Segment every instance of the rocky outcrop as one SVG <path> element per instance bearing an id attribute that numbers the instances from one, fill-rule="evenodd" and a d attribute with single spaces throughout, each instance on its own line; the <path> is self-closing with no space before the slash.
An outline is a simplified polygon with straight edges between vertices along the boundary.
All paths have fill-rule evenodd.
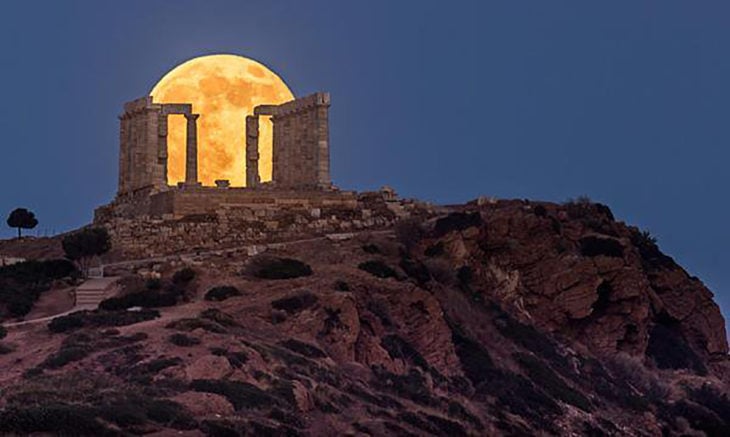
<path id="1" fill-rule="evenodd" d="M 204 435 L 633 435 L 638 436 L 729 435 L 728 379 L 718 370 L 728 363 L 723 321 L 709 291 L 661 252 L 647 235 L 614 220 L 605 206 L 587 204 L 560 205 L 507 201 L 465 205 L 424 223 L 402 222 L 393 232 L 310 241 L 274 250 L 273 257 L 301 260 L 312 268 L 309 275 L 266 280 L 251 273 L 251 260 L 245 253 L 202 254 L 190 260 L 197 277 L 177 306 L 159 308 L 153 317 L 136 318 L 101 312 L 83 314 L 64 324 L 64 333 L 52 333 L 42 324 L 11 328 L 0 344 L 0 383 L 0 433 L 80 432 L 107 435 L 150 433 Z M 232 285 L 242 292 L 219 302 L 202 299 L 209 287 Z M 156 260 L 162 288 L 171 286 L 174 271 L 182 266 Z"/>
<path id="2" fill-rule="evenodd" d="M 584 344 L 596 353 L 603 355 L 624 352 L 634 355 L 652 354 L 652 333 L 658 325 L 669 327 L 673 334 L 673 341 L 684 343 L 705 363 L 712 357 L 725 357 L 728 351 L 723 318 L 710 292 L 699 279 L 691 276 L 669 257 L 661 253 L 649 235 L 615 220 L 607 207 L 586 202 L 561 205 L 515 201 L 504 201 L 480 206 L 472 205 L 456 215 L 476 214 L 481 220 L 477 225 L 462 229 L 458 227 L 442 236 L 421 242 L 421 251 L 439 244 L 445 248 L 447 258 L 456 266 L 467 266 L 473 273 L 470 288 L 506 304 L 518 316 L 549 332 L 561 335 Z M 660 366 L 675 366 L 660 359 Z"/>

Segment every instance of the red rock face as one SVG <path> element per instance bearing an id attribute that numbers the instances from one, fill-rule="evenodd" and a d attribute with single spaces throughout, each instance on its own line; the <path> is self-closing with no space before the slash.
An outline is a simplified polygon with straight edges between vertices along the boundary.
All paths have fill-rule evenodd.
<path id="1" fill-rule="evenodd" d="M 724 356 L 728 351 L 723 318 L 709 291 L 698 279 L 691 277 L 670 258 L 660 253 L 653 243 L 642 238 L 638 230 L 615 221 L 606 207 L 589 204 L 553 205 L 510 201 L 472 209 L 481 215 L 484 223 L 477 227 L 451 232 L 439 239 L 431 239 L 422 244 L 435 244 L 442 241 L 454 264 L 470 266 L 474 271 L 473 289 L 505 303 L 517 315 L 543 329 L 583 343 L 596 353 L 607 354 L 623 351 L 635 355 L 644 355 L 649 344 L 651 330 L 659 321 L 670 322 L 679 335 L 705 362 L 712 356 Z"/>
<path id="2" fill-rule="evenodd" d="M 118 313 L 87 314 L 65 333 L 51 333 L 44 323 L 11 328 L 0 342 L 0 408 L 0 433 L 67 432 L 69 416 L 95 436 L 108 428 L 132 434 L 237 435 L 688 435 L 700 430 L 707 435 L 730 435 L 727 364 L 724 322 L 710 292 L 634 229 L 614 221 L 605 207 L 587 204 L 571 205 L 536 204 L 514 201 L 452 208 L 451 213 L 422 225 L 427 236 L 414 245 L 399 244 L 396 232 L 365 235 L 348 240 L 308 242 L 274 250 L 272 255 L 299 260 L 311 266 L 312 275 L 276 280 L 252 276 L 247 255 L 207 255 L 194 259 L 196 275 L 185 295 L 190 299 L 159 310 L 159 318 L 132 318 L 122 327 Z M 218 303 L 201 299 L 207 290 L 221 285 L 234 286 L 241 292 Z M 163 290 L 181 265 L 161 266 Z M 104 320 L 116 328 L 108 333 Z M 183 335 L 188 341 L 170 341 Z"/>

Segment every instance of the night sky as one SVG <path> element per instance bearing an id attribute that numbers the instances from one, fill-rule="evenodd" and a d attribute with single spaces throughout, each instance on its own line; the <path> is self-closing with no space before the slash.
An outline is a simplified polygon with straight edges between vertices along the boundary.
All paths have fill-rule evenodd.
<path id="1" fill-rule="evenodd" d="M 22 1 L 3 1 L 0 7 L 0 88 L 3 100 L 0 109 L 0 214 L 19 206 L 31 208 L 39 218 L 38 234 L 66 231 L 91 221 L 93 208 L 113 199 L 117 185 L 118 115 L 124 102 L 147 94 L 160 77 L 182 61 L 205 54 L 232 53 L 254 58 L 276 71 L 298 96 L 321 90 L 332 92 L 331 125 L 333 179 L 341 188 L 363 190 L 390 184 L 402 195 L 446 203 L 462 202 L 481 195 L 561 201 L 582 195 L 610 205 L 617 218 L 653 232 L 663 250 L 705 281 L 730 314 L 730 205 L 728 199 L 730 148 L 730 2 L 724 1 L 466 1 L 133 1 Z M 13 231 L 3 226 L 0 237 L 12 237 Z"/>

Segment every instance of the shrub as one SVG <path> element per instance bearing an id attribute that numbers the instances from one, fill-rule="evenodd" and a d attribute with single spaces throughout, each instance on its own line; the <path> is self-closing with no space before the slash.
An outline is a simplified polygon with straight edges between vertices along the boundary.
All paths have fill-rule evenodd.
<path id="1" fill-rule="evenodd" d="M 275 300 L 271 304 L 272 308 L 285 311 L 289 314 L 293 314 L 313 306 L 318 302 L 318 298 L 310 292 L 304 292 L 291 296 Z"/>
<path id="2" fill-rule="evenodd" d="M 708 383 L 704 383 L 700 388 L 692 389 L 688 389 L 688 394 L 693 401 L 713 411 L 721 418 L 725 418 L 726 422 L 730 420 L 730 397 L 727 392 L 723 392 L 720 388 L 712 385 Z M 730 426 L 730 424 L 725 425 Z"/>
<path id="3" fill-rule="evenodd" d="M 392 359 L 401 359 L 407 363 L 413 364 L 426 370 L 429 369 L 428 363 L 422 355 L 408 342 L 396 334 L 391 334 L 381 338 L 381 345 L 388 353 Z"/>
<path id="4" fill-rule="evenodd" d="M 174 287 L 171 287 L 164 291 L 158 291 L 151 289 L 130 293 L 122 296 L 109 298 L 104 300 L 99 304 L 99 308 L 107 311 L 123 310 L 134 307 L 153 308 L 175 306 L 182 294 L 182 290 Z"/>
<path id="5" fill-rule="evenodd" d="M 196 276 L 196 272 L 192 268 L 186 267 L 174 273 L 172 278 L 172 282 L 177 285 L 183 285 L 187 284 L 193 280 Z"/>
<path id="6" fill-rule="evenodd" d="M 575 406 L 587 412 L 593 411 L 590 401 L 581 393 L 571 388 L 549 367 L 540 360 L 528 354 L 516 354 L 515 358 L 527 373 L 530 379 L 537 385 L 543 388 L 549 394 L 555 398 L 567 403 Z"/>
<path id="7" fill-rule="evenodd" d="M 4 326 L 0 325 L 0 339 L 2 339 L 6 337 L 7 335 L 7 330 Z"/>
<path id="8" fill-rule="evenodd" d="M 359 269 L 367 272 L 379 278 L 396 278 L 398 273 L 384 262 L 380 260 L 371 260 L 362 263 L 358 265 Z"/>
<path id="9" fill-rule="evenodd" d="M 50 369 L 57 369 L 62 367 L 71 362 L 78 361 L 88 356 L 91 352 L 89 346 L 72 346 L 68 347 L 63 347 L 56 353 L 49 356 L 38 367 Z"/>
<path id="10" fill-rule="evenodd" d="M 205 294 L 204 299 L 208 301 L 223 301 L 232 297 L 242 296 L 242 294 L 236 287 L 232 286 L 219 286 L 211 289 Z"/>
<path id="11" fill-rule="evenodd" d="M 455 212 L 437 220 L 435 225 L 434 232 L 436 238 L 440 237 L 454 231 L 462 231 L 468 228 L 482 225 L 483 221 L 479 212 L 468 213 L 466 212 Z"/>
<path id="12" fill-rule="evenodd" d="M 224 326 L 232 327 L 239 326 L 238 324 L 232 316 L 219 310 L 214 308 L 210 308 L 201 312 L 199 316 L 200 318 L 210 320 Z"/>
<path id="13" fill-rule="evenodd" d="M 79 311 L 63 316 L 55 318 L 47 325 L 51 332 L 58 333 L 66 332 L 85 327 L 112 327 L 125 326 L 146 321 L 151 320 L 160 316 L 160 312 L 153 310 L 129 311 L 114 311 L 110 312 L 104 311 L 97 310 L 93 311 Z"/>
<path id="14" fill-rule="evenodd" d="M 444 242 L 440 241 L 426 248 L 424 252 L 424 255 L 428 257 L 436 257 L 445 254 L 445 247 Z"/>
<path id="15" fill-rule="evenodd" d="M 609 257 L 622 257 L 624 248 L 620 242 L 611 238 L 604 238 L 589 236 L 580 239 L 579 244 L 580 242 L 581 254 L 584 256 L 593 257 L 601 255 Z"/>
<path id="16" fill-rule="evenodd" d="M 0 343 L 0 355 L 3 355 L 11 353 L 15 351 L 15 348 L 11 346 Z"/>
<path id="17" fill-rule="evenodd" d="M 197 338 L 188 336 L 179 332 L 168 337 L 168 341 L 173 344 L 180 347 L 189 347 L 197 345 L 201 343 L 201 340 Z"/>
<path id="18" fill-rule="evenodd" d="M 629 382 L 635 387 L 646 395 L 650 399 L 656 401 L 662 401 L 668 397 L 670 393 L 670 387 L 654 373 L 649 370 L 641 363 L 640 359 L 631 356 L 625 353 L 619 353 L 606 360 L 606 367 L 618 378 Z"/>
<path id="19" fill-rule="evenodd" d="M 305 356 L 309 358 L 326 358 L 327 356 L 322 350 L 313 345 L 293 339 L 289 339 L 278 344 L 292 351 L 300 354 Z"/>
<path id="20" fill-rule="evenodd" d="M 254 385 L 238 381 L 222 380 L 204 380 L 201 379 L 192 381 L 190 386 L 192 390 L 202 392 L 218 394 L 227 398 L 233 405 L 236 410 L 246 409 L 258 409 L 278 405 L 278 400 Z"/>
<path id="21" fill-rule="evenodd" d="M 536 216 L 541 217 L 545 217 L 549 214 L 547 214 L 547 210 L 544 205 L 539 205 L 539 204 L 533 208 L 533 211 Z"/>
<path id="22" fill-rule="evenodd" d="M 425 378 L 421 372 L 415 369 L 411 369 L 408 373 L 403 375 L 391 373 L 381 366 L 372 366 L 374 376 L 372 382 L 374 386 L 382 390 L 389 390 L 401 397 L 409 399 L 419 404 L 429 406 L 437 406 L 438 402 L 432 395 Z"/>
<path id="23" fill-rule="evenodd" d="M 402 258 L 399 264 L 400 268 L 410 277 L 414 280 L 420 285 L 426 284 L 431 278 L 430 272 L 426 266 L 421 262 L 417 260 L 410 258 Z"/>
<path id="24" fill-rule="evenodd" d="M 62 246 L 67 258 L 74 261 L 78 261 L 85 272 L 89 258 L 101 255 L 107 252 L 111 249 L 111 239 L 107 230 L 104 227 L 86 228 L 63 237 Z"/>
<path id="25" fill-rule="evenodd" d="M 346 282 L 342 280 L 337 280 L 334 285 L 334 289 L 337 291 L 346 292 L 351 290 L 349 284 Z"/>
<path id="26" fill-rule="evenodd" d="M 416 219 L 411 218 L 399 221 L 395 226 L 394 230 L 397 241 L 403 245 L 409 251 L 419 243 L 424 238 L 425 234 L 420 222 Z"/>
<path id="27" fill-rule="evenodd" d="M 371 244 L 366 244 L 362 246 L 363 251 L 369 254 L 382 254 L 382 252 L 380 248 L 375 244 L 369 243 Z"/>
<path id="28" fill-rule="evenodd" d="M 660 268 L 675 269 L 678 267 L 672 258 L 662 253 L 657 244 L 657 239 L 648 231 L 641 231 L 636 228 L 632 228 L 631 241 L 633 245 L 637 248 L 642 259 L 642 263 L 645 268 L 652 269 Z"/>
<path id="29" fill-rule="evenodd" d="M 470 289 L 470 284 L 472 283 L 474 275 L 474 271 L 472 267 L 468 266 L 461 266 L 457 271 L 456 275 L 460 288 L 465 291 Z"/>
<path id="30" fill-rule="evenodd" d="M 162 282 L 160 278 L 150 278 L 146 281 L 145 285 L 147 289 L 152 290 L 160 290 L 162 287 Z"/>
<path id="31" fill-rule="evenodd" d="M 428 269 L 432 278 L 437 282 L 444 285 L 452 285 L 456 280 L 455 273 L 450 263 L 444 259 L 431 259 L 425 261 L 425 265 Z"/>
<path id="32" fill-rule="evenodd" d="M 251 275 L 258 278 L 275 280 L 280 279 L 290 279 L 312 275 L 312 270 L 310 266 L 303 262 L 295 259 L 287 258 L 282 258 L 266 256 L 253 257 L 246 271 Z"/>
<path id="33" fill-rule="evenodd" d="M 206 331 L 214 333 L 226 333 L 227 329 L 216 322 L 199 318 L 185 318 L 170 322 L 165 327 L 168 329 L 173 329 L 183 331 L 190 332 L 196 329 L 203 329 Z"/>
<path id="34" fill-rule="evenodd" d="M 0 412 L 0 433 L 15 435 L 26 435 L 36 433 L 53 433 L 59 435 L 76 435 L 115 436 L 119 433 L 110 430 L 97 419 L 96 410 L 92 407 L 81 405 L 46 404 L 16 407 L 12 407 Z"/>
<path id="35" fill-rule="evenodd" d="M 11 316 L 20 317 L 29 313 L 42 292 L 46 291 L 50 286 L 51 281 L 70 276 L 75 276 L 78 272 L 73 264 L 66 260 L 49 260 L 45 261 L 28 261 L 0 267 L 0 303 Z"/>

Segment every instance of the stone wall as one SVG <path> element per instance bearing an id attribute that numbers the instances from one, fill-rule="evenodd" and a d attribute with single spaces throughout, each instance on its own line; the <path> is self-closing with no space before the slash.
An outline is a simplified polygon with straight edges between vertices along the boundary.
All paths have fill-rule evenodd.
<path id="1" fill-rule="evenodd" d="M 386 201 L 380 196 L 353 196 L 349 202 L 332 203 L 323 197 L 320 202 L 298 203 L 293 200 L 287 205 L 281 204 L 283 197 L 275 196 L 278 202 L 244 206 L 238 205 L 219 205 L 216 211 L 204 214 L 198 213 L 177 217 L 167 216 L 107 217 L 94 223 L 107 228 L 112 236 L 113 259 L 137 259 L 174 254 L 194 253 L 199 251 L 223 249 L 251 244 L 296 240 L 335 233 L 382 229 L 392 226 L 396 221 L 413 215 L 426 216 L 433 213 L 426 204 L 408 201 Z M 183 196 L 172 200 L 176 202 L 195 201 Z"/>
<path id="2" fill-rule="evenodd" d="M 272 117 L 274 127 L 273 140 L 273 180 L 277 187 L 295 188 L 299 187 L 312 188 L 329 188 L 331 184 L 329 164 L 329 140 L 328 111 L 330 104 L 330 97 L 328 93 L 317 93 L 277 106 Z"/>

